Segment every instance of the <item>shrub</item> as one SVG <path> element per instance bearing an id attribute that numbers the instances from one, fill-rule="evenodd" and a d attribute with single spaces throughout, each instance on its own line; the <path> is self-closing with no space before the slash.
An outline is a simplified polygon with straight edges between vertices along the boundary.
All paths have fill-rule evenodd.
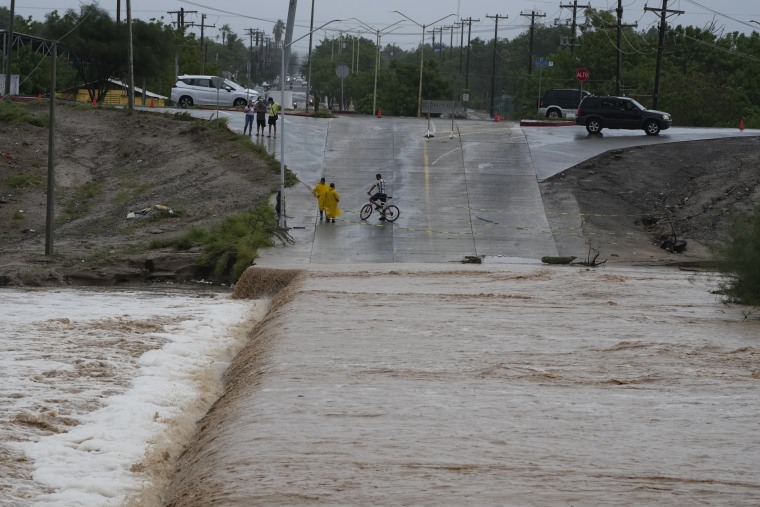
<path id="1" fill-rule="evenodd" d="M 279 227 L 275 213 L 267 204 L 258 205 L 252 212 L 238 214 L 228 218 L 208 231 L 196 228 L 190 230 L 187 234 L 172 240 L 155 241 L 149 246 L 153 249 L 171 247 L 181 250 L 187 250 L 195 246 L 202 246 L 203 252 L 198 262 L 202 272 L 217 281 L 235 282 L 257 257 L 259 248 L 272 246 L 275 238 L 283 242 L 293 242 L 288 233 Z"/>
<path id="2" fill-rule="evenodd" d="M 718 263 L 719 270 L 725 274 L 721 287 L 722 292 L 733 302 L 756 306 L 760 306 L 760 206 L 757 206 L 753 213 L 736 217 L 731 227 L 731 239 L 727 244 L 717 247 Z"/>

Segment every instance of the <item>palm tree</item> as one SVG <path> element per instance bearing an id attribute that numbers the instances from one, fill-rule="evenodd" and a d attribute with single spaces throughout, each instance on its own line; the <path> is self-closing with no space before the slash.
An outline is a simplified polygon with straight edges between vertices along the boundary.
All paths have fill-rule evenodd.
<path id="1" fill-rule="evenodd" d="M 279 46 L 283 34 L 285 30 L 285 23 L 280 19 L 278 19 L 274 26 L 273 31 L 276 46 Z"/>
<path id="2" fill-rule="evenodd" d="M 219 29 L 222 35 L 222 46 L 226 45 L 226 37 L 231 31 L 231 27 L 227 24 L 225 24 Z"/>

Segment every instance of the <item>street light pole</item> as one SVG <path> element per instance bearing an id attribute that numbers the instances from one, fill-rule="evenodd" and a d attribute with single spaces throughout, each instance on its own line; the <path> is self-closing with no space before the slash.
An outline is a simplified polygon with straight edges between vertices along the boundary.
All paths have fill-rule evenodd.
<path id="1" fill-rule="evenodd" d="M 423 70 L 424 46 L 425 30 L 427 26 L 431 26 L 456 14 L 449 14 L 427 25 L 418 23 L 399 11 L 395 10 L 392 12 L 395 12 L 418 26 L 422 28 L 422 44 L 420 48 L 420 74 L 419 81 L 418 100 L 417 117 L 419 118 L 421 115 L 422 88 Z"/>
<path id="2" fill-rule="evenodd" d="M 280 149 L 280 226 L 287 227 L 287 221 L 285 199 L 285 110 L 285 53 L 287 48 L 306 37 L 332 23 L 345 21 L 341 19 L 335 19 L 328 22 L 287 44 L 283 43 L 281 49 L 281 69 L 280 80 L 281 101 L 279 114 L 281 117 L 280 134 L 281 136 Z"/>
<path id="3" fill-rule="evenodd" d="M 377 81 L 379 65 L 380 51 L 380 37 L 381 33 L 389 33 L 385 31 L 403 21 L 403 19 L 381 29 L 376 29 L 368 25 L 359 19 L 357 18 L 351 18 L 370 30 L 376 30 L 376 52 L 375 73 L 374 78 L 373 101 L 372 115 L 377 114 Z"/>

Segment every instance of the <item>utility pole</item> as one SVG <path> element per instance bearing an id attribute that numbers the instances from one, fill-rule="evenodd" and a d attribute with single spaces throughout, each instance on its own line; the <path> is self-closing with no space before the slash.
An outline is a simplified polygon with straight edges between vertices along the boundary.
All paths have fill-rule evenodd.
<path id="1" fill-rule="evenodd" d="M 668 14 L 684 14 L 684 11 L 670 10 L 667 9 L 668 0 L 661 0 L 663 1 L 661 9 L 645 7 L 645 11 L 652 11 L 660 13 L 660 21 L 657 58 L 655 80 L 652 103 L 652 108 L 656 109 L 658 106 L 660 76 L 662 55 L 664 48 L 664 37 L 667 26 L 666 18 Z"/>
<path id="2" fill-rule="evenodd" d="M 441 60 L 441 62 L 444 62 L 445 58 L 445 52 L 443 40 L 443 33 L 444 27 L 440 27 L 439 30 L 440 33 L 439 38 L 439 49 Z"/>
<path id="3" fill-rule="evenodd" d="M 571 54 L 575 53 L 574 52 L 574 48 L 576 45 L 577 14 L 578 7 L 584 9 L 591 8 L 590 4 L 579 6 L 577 0 L 573 0 L 573 5 L 564 5 L 560 4 L 560 8 L 571 8 L 573 13 L 572 18 L 571 33 L 572 31 L 571 40 Z"/>
<path id="4" fill-rule="evenodd" d="M 622 74 L 622 52 L 621 48 L 622 40 L 622 28 L 637 27 L 637 23 L 632 24 L 623 24 L 622 21 L 623 9 L 622 4 L 622 0 L 618 0 L 618 6 L 616 10 L 617 16 L 617 25 L 616 48 L 617 52 L 616 71 L 616 95 L 621 96 Z"/>
<path id="5" fill-rule="evenodd" d="M 486 15 L 486 17 L 495 20 L 495 29 L 493 43 L 492 61 L 491 78 L 490 105 L 490 116 L 493 117 L 495 113 L 495 86 L 496 64 L 496 52 L 498 36 L 498 23 L 499 19 L 506 19 L 509 17 L 497 15 L 491 16 Z"/>
<path id="6" fill-rule="evenodd" d="M 134 110 L 134 63 L 133 40 L 131 9 L 131 0 L 126 0 L 126 14 L 128 38 L 128 103 L 127 107 L 129 111 Z M 145 93 L 145 89 L 143 89 L 143 98 Z"/>
<path id="7" fill-rule="evenodd" d="M 470 17 L 470 18 L 461 20 L 468 24 L 467 53 L 467 60 L 465 76 L 465 93 L 469 95 L 469 79 L 470 57 L 471 27 L 473 22 L 479 22 L 481 19 L 474 20 Z"/>
<path id="8" fill-rule="evenodd" d="M 533 62 L 533 49 L 534 33 L 535 17 L 545 17 L 547 14 L 540 14 L 535 11 L 531 11 L 530 13 L 522 13 L 519 15 L 526 17 L 530 17 L 531 19 L 530 27 L 529 48 L 528 71 L 529 75 L 532 74 Z"/>
<path id="9" fill-rule="evenodd" d="M 311 93 L 311 79 L 312 57 L 312 38 L 314 30 L 313 26 L 314 24 L 314 4 L 315 0 L 312 0 L 311 7 L 311 17 L 310 24 L 309 41 L 308 58 L 309 62 L 307 79 L 306 94 L 306 112 L 310 111 L 309 110 L 309 105 Z M 379 44 L 379 35 L 378 37 L 378 46 Z M 373 95 L 373 101 L 376 99 Z M 374 104 L 373 106 L 373 115 L 374 113 Z M 379 52 L 379 46 L 378 48 L 378 54 Z M 316 100 L 315 102 L 315 108 L 316 106 Z M 375 75 L 377 75 L 377 71 Z"/>
<path id="10" fill-rule="evenodd" d="M 453 24 L 457 27 L 460 27 L 461 31 L 460 36 L 460 41 L 459 54 L 460 58 L 459 67 L 459 73 L 461 76 L 463 69 L 463 52 L 464 30 L 464 25 L 465 25 L 464 21 L 460 21 Z"/>
<path id="11" fill-rule="evenodd" d="M 205 70 L 206 50 L 206 46 L 204 36 L 204 28 L 208 27 L 212 28 L 216 25 L 206 25 L 205 20 L 207 16 L 206 14 L 201 14 L 201 25 L 200 23 L 201 30 L 201 38 L 200 42 L 201 46 L 201 74 L 204 74 Z"/>
<path id="12" fill-rule="evenodd" d="M 450 25 L 445 28 L 450 31 L 450 37 L 449 54 L 450 59 L 453 55 L 453 40 L 455 25 Z"/>
<path id="13" fill-rule="evenodd" d="M 14 32 L 15 2 L 15 0 L 11 0 L 10 9 L 10 15 L 8 28 L 5 39 L 6 44 L 5 65 L 5 83 L 3 96 L 10 97 L 11 85 L 11 63 Z M 54 96 L 50 98 L 53 100 Z"/>
<path id="14" fill-rule="evenodd" d="M 254 29 L 249 28 L 245 30 L 249 36 L 249 52 L 248 73 L 247 78 L 249 84 L 252 80 L 253 58 L 253 43 Z M 248 83 L 247 87 L 251 87 Z"/>
<path id="15" fill-rule="evenodd" d="M 284 44 L 284 51 L 281 56 L 285 58 L 284 65 L 285 75 L 280 77 L 282 85 L 287 83 L 286 75 L 290 72 L 289 62 L 291 51 L 291 44 L 293 36 L 295 17 L 297 6 L 297 0 L 289 0 L 288 14 L 283 44 Z M 284 93 L 282 94 L 280 107 L 285 111 Z M 285 86 L 280 86 L 283 91 Z"/>
<path id="16" fill-rule="evenodd" d="M 183 7 L 178 11 L 167 11 L 169 15 L 177 14 L 177 21 L 173 22 L 180 30 L 184 30 L 185 26 L 185 14 L 196 14 L 198 11 L 185 11 Z M 189 22 L 188 26 L 194 26 L 194 22 Z"/>

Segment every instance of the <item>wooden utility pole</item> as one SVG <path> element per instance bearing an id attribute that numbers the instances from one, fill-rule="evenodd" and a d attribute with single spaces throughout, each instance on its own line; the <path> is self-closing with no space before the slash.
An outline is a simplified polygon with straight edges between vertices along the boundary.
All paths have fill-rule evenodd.
<path id="1" fill-rule="evenodd" d="M 531 11 L 530 13 L 521 13 L 521 16 L 527 17 L 531 17 L 529 44 L 528 73 L 532 75 L 533 61 L 533 49 L 534 33 L 535 17 L 545 17 L 547 14 L 540 14 L 535 11 Z"/>
<path id="2" fill-rule="evenodd" d="M 204 36 L 204 29 L 207 27 L 212 28 L 216 25 L 206 25 L 205 20 L 207 16 L 206 14 L 201 14 L 201 22 L 200 26 L 201 30 L 200 40 L 201 48 L 201 74 L 204 74 L 205 70 L 206 50 L 206 46 Z"/>
<path id="3" fill-rule="evenodd" d="M 467 23 L 468 27 L 467 48 L 467 59 L 465 77 L 465 93 L 469 93 L 469 79 L 470 57 L 471 27 L 473 22 L 479 22 L 479 19 L 473 20 L 470 16 L 470 18 L 461 20 Z"/>
<path id="4" fill-rule="evenodd" d="M 660 13 L 660 21 L 656 67 L 655 81 L 652 102 L 652 108 L 655 109 L 658 107 L 659 91 L 660 78 L 662 54 L 664 49 L 664 38 L 667 25 L 666 19 L 668 14 L 683 14 L 685 11 L 669 10 L 667 8 L 668 0 L 662 0 L 662 7 L 661 9 L 645 7 L 645 11 L 652 11 Z"/>
<path id="5" fill-rule="evenodd" d="M 621 96 L 622 76 L 622 51 L 621 47 L 622 41 L 622 28 L 637 27 L 637 23 L 632 24 L 623 24 L 622 21 L 623 9 L 622 4 L 622 0 L 618 0 L 618 6 L 616 10 L 617 14 L 617 29 L 616 48 L 617 52 L 616 73 L 616 95 Z"/>
<path id="6" fill-rule="evenodd" d="M 560 4 L 560 8 L 572 8 L 571 40 L 570 44 L 571 50 L 571 54 L 575 53 L 574 52 L 574 48 L 576 45 L 577 16 L 578 7 L 579 8 L 583 9 L 587 8 L 591 8 L 590 4 L 584 5 L 579 6 L 577 0 L 573 0 L 573 5 L 564 5 Z"/>
<path id="7" fill-rule="evenodd" d="M 485 15 L 486 17 L 495 20 L 495 29 L 493 43 L 492 59 L 491 80 L 490 103 L 490 116 L 493 117 L 495 113 L 495 86 L 496 64 L 496 52 L 498 37 L 498 23 L 499 19 L 507 19 L 509 16 L 502 16 L 498 15 L 492 16 Z"/>
<path id="8" fill-rule="evenodd" d="M 464 31 L 464 27 L 465 23 L 462 21 L 454 23 L 455 27 L 460 27 L 461 31 L 460 36 L 460 43 L 459 54 L 460 58 L 459 73 L 461 76 L 463 69 L 463 51 Z"/>

